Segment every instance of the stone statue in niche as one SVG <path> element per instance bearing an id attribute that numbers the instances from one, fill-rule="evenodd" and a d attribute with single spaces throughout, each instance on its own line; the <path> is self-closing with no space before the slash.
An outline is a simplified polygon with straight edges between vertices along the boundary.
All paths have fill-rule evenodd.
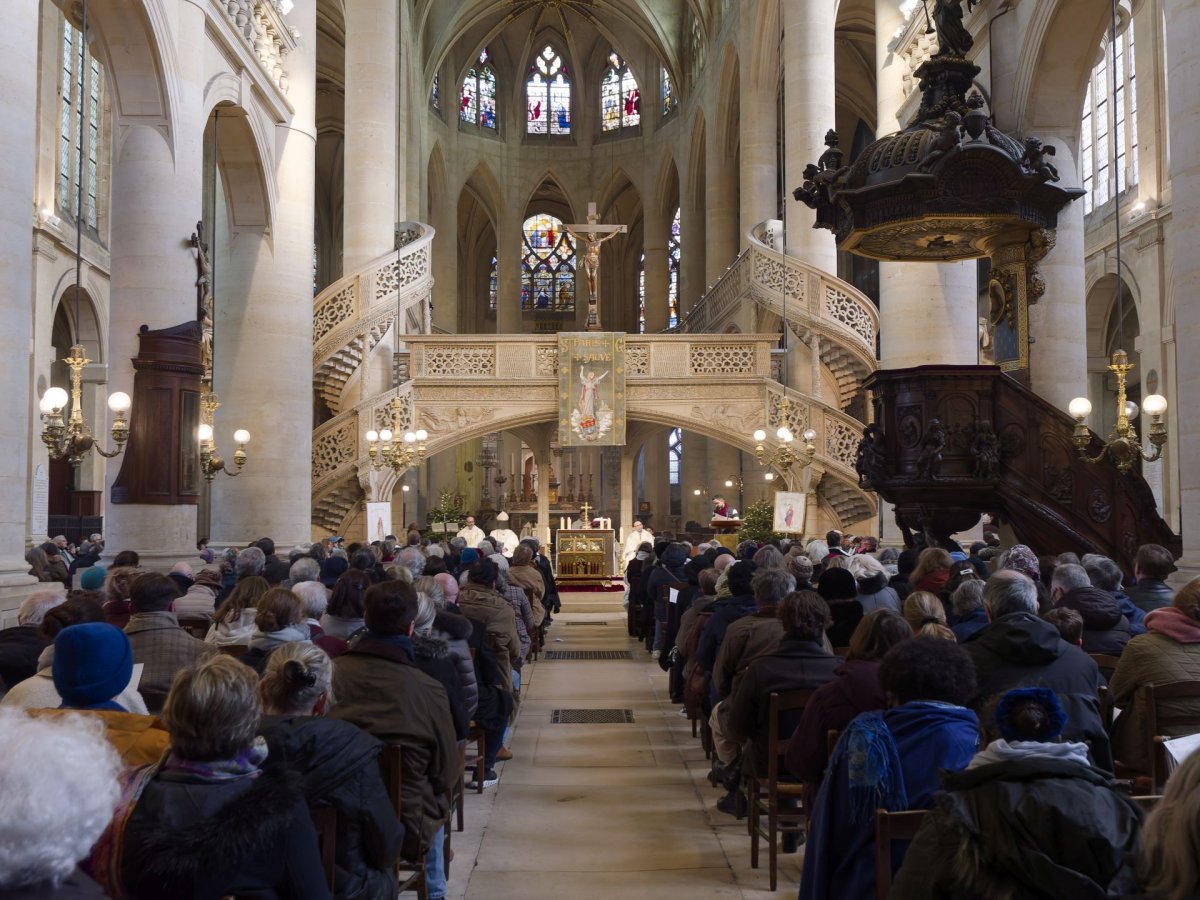
<path id="1" fill-rule="evenodd" d="M 964 0 L 936 0 L 932 17 L 938 37 L 939 55 L 965 57 L 973 46 L 973 38 L 963 23 L 964 15 L 963 5 Z M 980 0 L 965 0 L 967 13 L 973 10 Z"/>
<path id="2" fill-rule="evenodd" d="M 947 439 L 947 433 L 938 418 L 932 418 L 921 441 L 921 452 L 918 458 L 916 468 L 919 476 L 926 479 L 936 479 L 939 474 Z"/>
<path id="3" fill-rule="evenodd" d="M 982 420 L 977 428 L 970 448 L 970 452 L 974 460 L 974 473 L 976 478 L 990 480 L 997 477 L 1000 464 L 1000 440 L 992 428 L 990 420 Z"/>
<path id="4" fill-rule="evenodd" d="M 863 436 L 857 447 L 855 467 L 861 486 L 866 487 L 886 479 L 886 461 L 884 447 L 884 432 L 879 424 L 873 423 L 863 428 Z"/>

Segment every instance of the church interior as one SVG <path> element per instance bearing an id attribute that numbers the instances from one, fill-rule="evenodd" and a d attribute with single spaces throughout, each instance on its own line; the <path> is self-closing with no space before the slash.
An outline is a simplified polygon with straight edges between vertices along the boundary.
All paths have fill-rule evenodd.
<path id="1" fill-rule="evenodd" d="M 675 591 L 640 597 L 643 539 L 671 585 L 703 584 L 664 562 L 677 544 L 694 560 L 728 551 L 763 570 L 757 547 L 845 553 L 913 555 L 941 547 L 959 567 L 977 544 L 1031 548 L 1051 594 L 1053 569 L 1101 557 L 1121 571 L 1113 591 L 1148 578 L 1147 545 L 1163 550 L 1176 605 L 1200 572 L 1200 444 L 1184 438 L 1200 428 L 1200 359 L 1177 349 L 1200 330 L 1200 306 L 1177 298 L 1200 279 L 1200 101 L 1200 5 L 1165 0 L 22 0 L 6 8 L 0 90 L 0 286 L 0 628 L 21 629 L 30 596 L 83 588 L 83 567 L 45 578 L 46 544 L 92 549 L 102 567 L 127 550 L 142 573 L 195 573 L 222 562 L 241 579 L 241 554 L 269 535 L 266 567 L 321 545 L 316 562 L 350 544 L 397 556 L 407 536 L 469 590 L 468 553 L 490 535 L 506 576 L 523 539 L 548 567 L 515 679 L 499 789 L 492 792 L 493 737 L 465 740 L 453 853 L 424 859 L 452 874 L 415 880 L 421 898 L 681 895 L 871 897 L 878 857 L 858 861 L 871 881 L 803 861 L 830 838 L 775 825 L 801 810 L 811 825 L 826 800 L 753 779 L 729 789 L 732 810 L 715 807 L 729 687 L 687 704 Z M 1163 795 L 1163 782 L 1115 760 L 1136 795 Z M 556 726 L 559 712 L 623 713 L 619 727 L 587 716 L 574 732 Z M 820 554 L 792 589 L 838 569 Z M 895 897 L 921 895 L 896 861 Z M 912 628 L 957 626 L 948 590 L 945 615 Z M 294 886 L 271 896 L 325 896 L 323 886 Z M 562 595 L 562 611 L 542 610 L 542 588 Z"/>

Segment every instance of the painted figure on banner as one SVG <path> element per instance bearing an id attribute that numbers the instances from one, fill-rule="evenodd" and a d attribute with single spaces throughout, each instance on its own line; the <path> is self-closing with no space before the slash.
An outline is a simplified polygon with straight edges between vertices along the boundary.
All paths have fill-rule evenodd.
<path id="1" fill-rule="evenodd" d="M 598 441 L 611 429 L 613 416 L 611 408 L 599 398 L 599 384 L 610 373 L 606 371 L 598 374 L 593 370 L 587 370 L 581 365 L 579 374 L 581 383 L 579 402 L 571 417 L 572 429 L 585 441 Z"/>

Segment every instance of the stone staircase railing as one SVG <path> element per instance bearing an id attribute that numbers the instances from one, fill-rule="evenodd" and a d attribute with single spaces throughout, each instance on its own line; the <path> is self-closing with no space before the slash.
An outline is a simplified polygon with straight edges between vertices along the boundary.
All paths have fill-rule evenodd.
<path id="1" fill-rule="evenodd" d="M 870 299 L 849 284 L 773 247 L 781 223 L 772 219 L 755 227 L 747 234 L 749 245 L 680 323 L 679 331 L 690 333 L 722 332 L 747 297 L 781 318 L 785 318 L 794 331 L 817 342 L 821 359 L 834 375 L 839 385 L 839 405 L 844 409 L 853 401 L 861 382 L 876 369 L 878 324 L 878 312 Z"/>
<path id="2" fill-rule="evenodd" d="M 288 92 L 288 72 L 287 57 L 297 46 L 296 35 L 284 20 L 284 13 L 280 0 L 212 0 L 224 13 L 244 42 L 254 53 L 267 75 L 284 95 Z"/>

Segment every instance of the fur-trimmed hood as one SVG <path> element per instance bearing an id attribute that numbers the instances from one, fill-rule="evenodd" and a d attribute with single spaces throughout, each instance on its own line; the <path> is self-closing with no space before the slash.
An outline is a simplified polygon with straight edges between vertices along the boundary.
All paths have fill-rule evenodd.
<path id="1" fill-rule="evenodd" d="M 434 630 L 443 633 L 451 640 L 469 640 L 473 627 L 470 619 L 463 615 L 450 612 L 444 610 L 440 610 L 436 613 L 433 625 Z"/>
<path id="2" fill-rule="evenodd" d="M 450 655 L 448 643 L 445 639 L 434 635 L 425 636 L 414 632 L 411 638 L 415 659 L 431 659 L 435 660 L 448 659 Z"/>

